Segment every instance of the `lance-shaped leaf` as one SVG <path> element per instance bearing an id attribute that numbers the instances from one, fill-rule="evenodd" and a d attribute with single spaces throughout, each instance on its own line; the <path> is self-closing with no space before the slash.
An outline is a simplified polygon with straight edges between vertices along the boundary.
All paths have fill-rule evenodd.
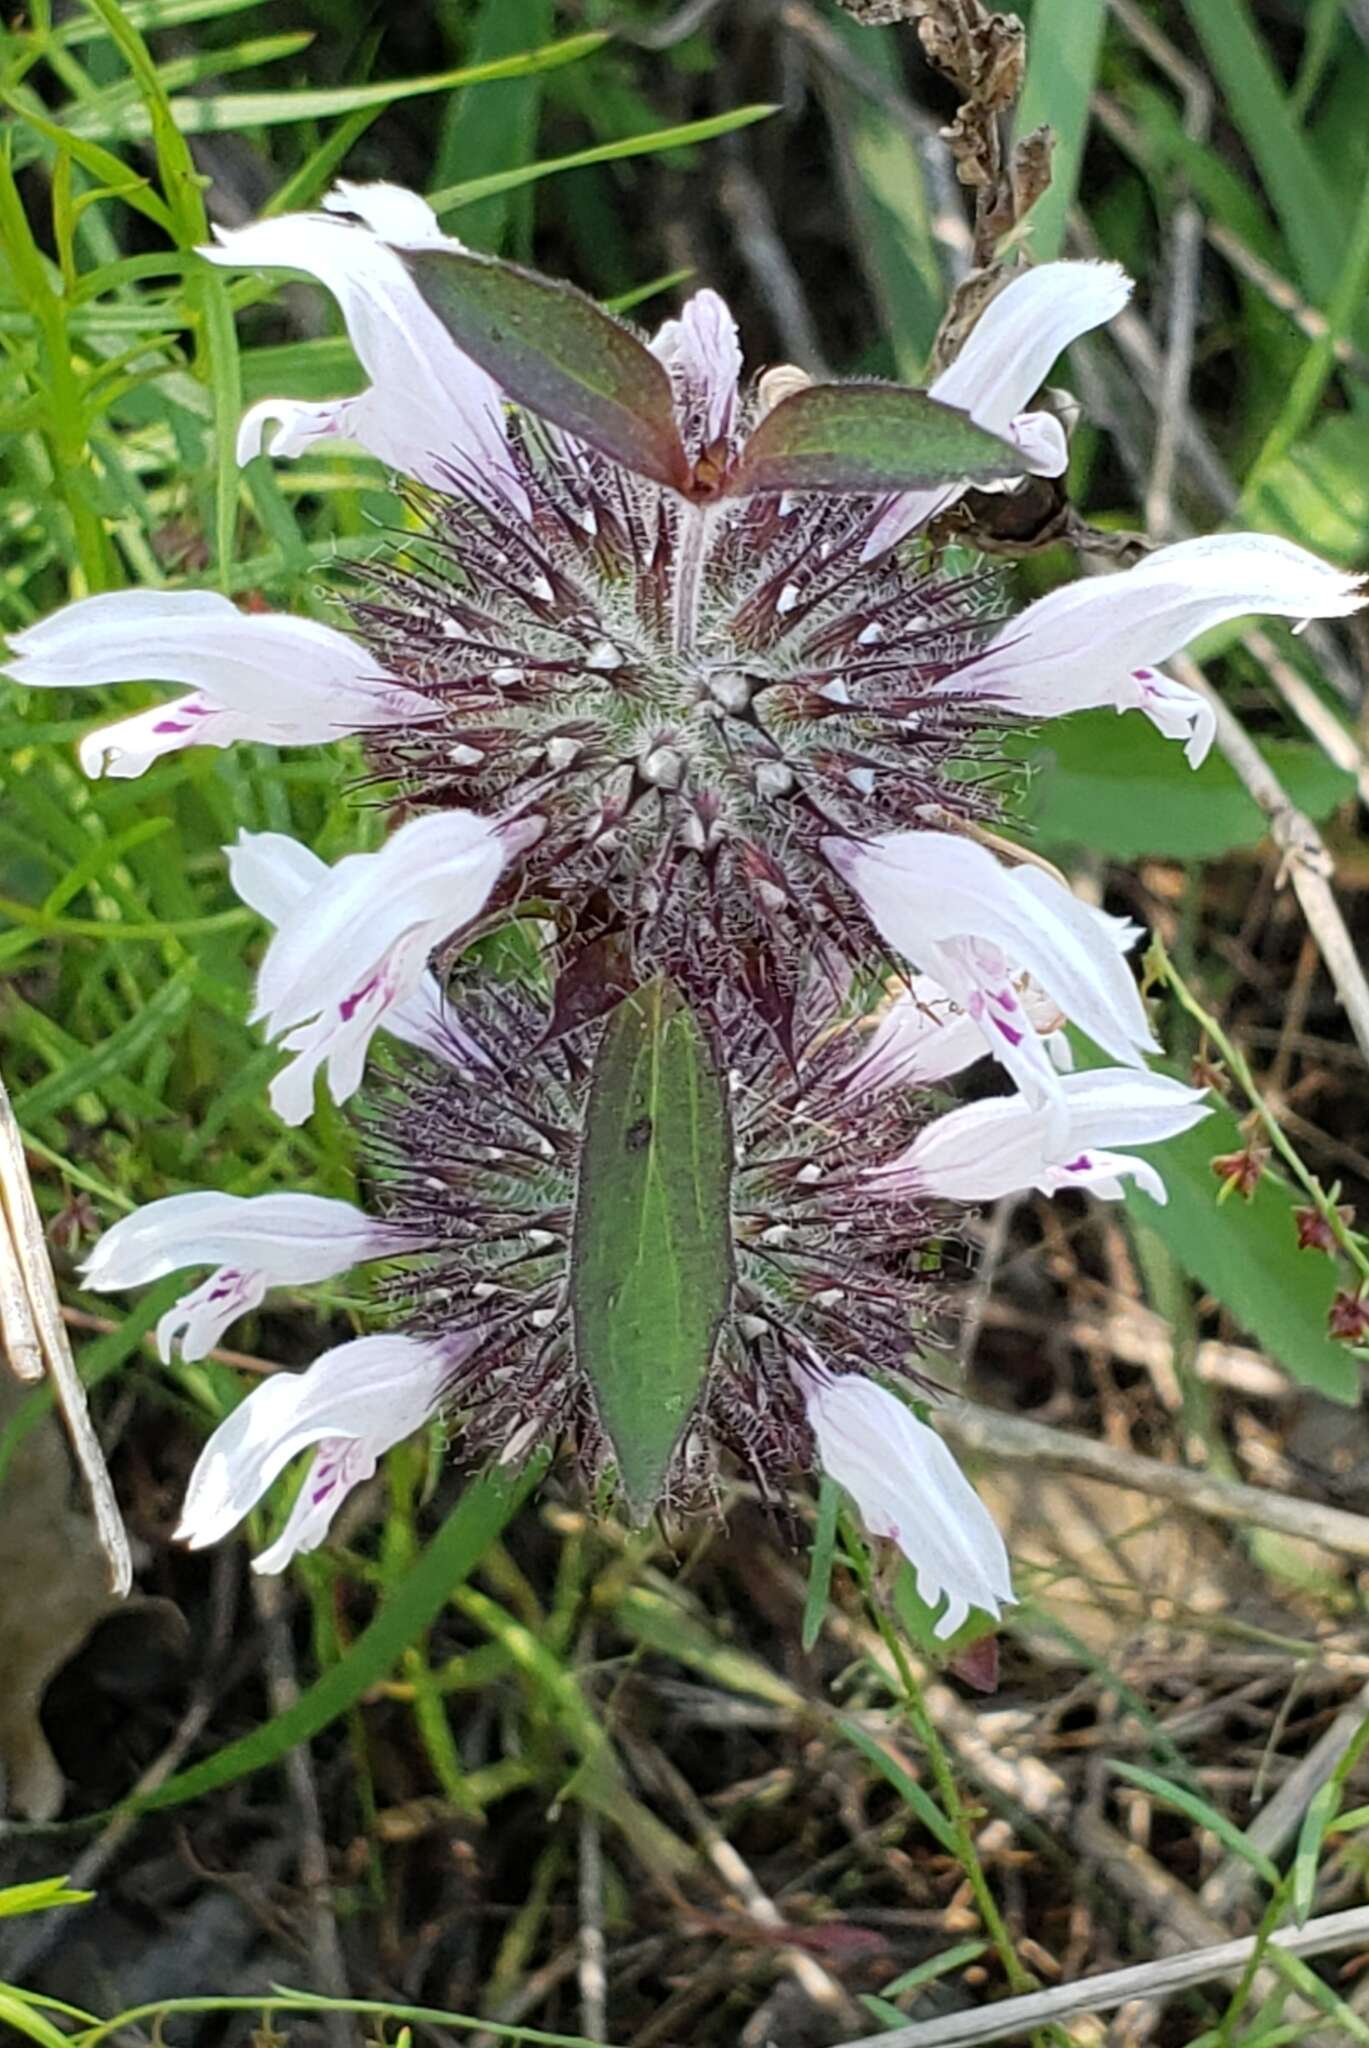
<path id="1" fill-rule="evenodd" d="M 981 484 L 1022 474 L 1022 453 L 977 424 L 961 409 L 943 404 L 920 389 L 874 383 L 811 385 L 782 399 L 755 428 L 723 490 L 727 495 L 800 490 L 885 494 L 955 483 Z"/>
<path id="2" fill-rule="evenodd" d="M 690 465 L 678 433 L 668 372 L 650 350 L 628 329 L 575 288 L 486 256 L 443 249 L 414 249 L 402 253 L 421 295 L 461 349 L 495 379 L 513 400 L 639 474 L 684 492 L 690 484 Z"/>
<path id="3" fill-rule="evenodd" d="M 645 1516 L 659 1499 L 675 1447 L 703 1389 L 730 1298 L 732 1279 L 731 1183 L 732 1145 L 725 1090 L 698 1022 L 670 982 L 659 978 L 626 999 L 611 1016 L 595 1060 L 579 1164 L 570 1294 L 577 1361 L 590 1383 L 602 1425 L 612 1445 L 624 1493 L 635 1514 Z"/>

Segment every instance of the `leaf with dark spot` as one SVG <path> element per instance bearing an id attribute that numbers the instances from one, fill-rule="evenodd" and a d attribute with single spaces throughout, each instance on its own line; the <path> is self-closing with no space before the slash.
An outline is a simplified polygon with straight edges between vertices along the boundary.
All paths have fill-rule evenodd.
<path id="1" fill-rule="evenodd" d="M 725 1090 L 699 1023 L 670 982 L 658 978 L 622 1002 L 608 1022 L 595 1059 L 578 1174 L 570 1299 L 577 1361 L 588 1379 L 602 1426 L 612 1445 L 624 1493 L 636 1515 L 648 1514 L 660 1497 L 676 1446 L 704 1387 L 730 1297 L 732 1281 L 731 1183 L 732 1145 Z"/>

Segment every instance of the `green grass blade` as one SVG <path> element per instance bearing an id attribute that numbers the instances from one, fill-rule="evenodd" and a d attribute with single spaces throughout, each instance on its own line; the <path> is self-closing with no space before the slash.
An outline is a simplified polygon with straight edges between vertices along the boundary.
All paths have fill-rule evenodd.
<path id="1" fill-rule="evenodd" d="M 350 1708 L 401 1659 L 406 1649 L 430 1626 L 456 1588 L 466 1580 L 542 1474 L 543 1462 L 534 1461 L 520 1476 L 499 1472 L 473 1479 L 429 1546 L 344 1657 L 303 1693 L 290 1709 L 149 1793 L 133 1799 L 117 1811 L 135 1814 L 183 1804 L 274 1764 L 292 1748 L 311 1739 Z"/>
<path id="2" fill-rule="evenodd" d="M 510 58 L 407 79 L 331 88 L 303 88 L 293 91 L 240 92 L 170 99 L 166 104 L 181 136 L 242 131 L 342 116 L 367 108 L 383 108 L 403 101 L 494 79 L 519 77 L 576 63 L 604 44 L 605 32 L 587 32 Z M 103 107 L 71 116 L 76 132 L 130 140 L 145 140 L 156 127 L 147 105 L 116 108 Z M 90 4 L 105 6 L 110 0 L 90 0 Z"/>
<path id="3" fill-rule="evenodd" d="M 430 195 L 430 203 L 439 215 L 465 207 L 561 173 L 600 164 L 633 158 L 711 140 L 766 118 L 779 110 L 774 104 L 762 103 L 747 105 L 727 113 L 594 146 L 570 154 L 452 185 Z M 463 221 L 462 234 L 465 240 L 468 231 Z"/>
<path id="4" fill-rule="evenodd" d="M 1343 244 L 1342 209 L 1287 101 L 1283 86 L 1244 0 L 1186 0 L 1186 11 L 1214 74 L 1221 99 L 1241 132 L 1285 232 L 1305 290 L 1315 303 L 1324 305 L 1336 286 Z"/>
<path id="5" fill-rule="evenodd" d="M 1277 1867 L 1269 1856 L 1255 1846 L 1234 1822 L 1192 1791 L 1148 1770 L 1113 1759 L 1107 1764 L 1111 1771 L 1210 1832 L 1231 1852 L 1251 1867 L 1272 1890 L 1280 1881 Z"/>
<path id="6" fill-rule="evenodd" d="M 1026 79 L 1015 122 L 1015 135 L 1021 138 L 1042 124 L 1050 126 L 1056 137 L 1050 186 L 1028 215 L 1032 254 L 1037 261 L 1055 260 L 1063 250 L 1068 213 L 1076 195 L 1089 119 L 1089 105 L 1096 78 L 1106 14 L 1105 0 L 1036 0 L 1031 18 Z"/>

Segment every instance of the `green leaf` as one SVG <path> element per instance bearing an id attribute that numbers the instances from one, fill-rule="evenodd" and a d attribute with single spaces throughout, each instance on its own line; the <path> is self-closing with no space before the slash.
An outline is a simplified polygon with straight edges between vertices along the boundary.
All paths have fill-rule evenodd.
<path id="1" fill-rule="evenodd" d="M 409 1573 L 384 1601 L 377 1615 L 341 1658 L 289 1707 L 271 1720 L 150 1792 L 132 1797 L 118 1811 L 129 1815 L 158 1810 L 198 1798 L 273 1764 L 298 1744 L 306 1742 L 348 1710 L 405 1655 L 442 1610 L 454 1589 L 470 1575 L 542 1473 L 544 1461 L 535 1459 L 516 1479 L 502 1472 L 474 1480 Z"/>
<path id="2" fill-rule="evenodd" d="M 669 982 L 659 978 L 626 999 L 611 1016 L 594 1062 L 579 1171 L 570 1294 L 577 1359 L 592 1389 L 601 1422 L 615 1452 L 624 1493 L 638 1514 L 648 1513 L 658 1499 L 672 1456 L 708 1374 L 732 1286 L 731 1187 L 732 1147 L 725 1093 L 698 1022 Z"/>
<path id="3" fill-rule="evenodd" d="M 1185 0 L 1191 25 L 1207 56 L 1226 112 L 1237 126 L 1261 176 L 1299 268 L 1303 288 L 1316 304 L 1322 304 L 1336 287 L 1344 243 L 1345 207 L 1319 165 L 1305 132 L 1291 111 L 1281 80 L 1245 0 Z"/>
<path id="4" fill-rule="evenodd" d="M 1369 555 L 1369 419 L 1362 413 L 1335 413 L 1320 419 L 1311 431 L 1246 487 L 1241 514 L 1256 528 L 1282 533 L 1347 566 L 1359 567 Z"/>
<path id="5" fill-rule="evenodd" d="M 1106 16 L 1105 0 L 1035 0 L 1031 15 L 1026 77 L 1014 124 L 1015 139 L 1020 140 L 1044 123 L 1055 137 L 1051 184 L 1026 217 L 1034 261 L 1049 261 L 1062 254 L 1069 210 L 1076 196 Z"/>
<path id="6" fill-rule="evenodd" d="M 1224 759 L 1214 751 L 1198 771 L 1191 770 L 1180 748 L 1140 717 L 1099 710 L 1055 721 L 1044 747 L 1038 738 L 1013 737 L 1006 750 L 1038 765 L 1027 809 L 1038 842 L 1044 846 L 1081 845 L 1121 861 L 1154 855 L 1177 859 L 1214 859 L 1236 847 L 1257 845 L 1267 832 L 1267 820 Z M 1294 803 L 1314 819 L 1322 819 L 1354 791 L 1353 776 L 1331 764 L 1319 749 L 1298 741 L 1273 741 L 1260 748 Z"/>
<path id="7" fill-rule="evenodd" d="M 444 111 L 432 176 L 444 185 L 474 164 L 485 166 L 489 175 L 511 174 L 514 182 L 531 167 L 536 151 L 542 92 L 541 75 L 483 85 L 454 96 Z M 481 0 L 462 54 L 475 61 L 489 60 L 550 40 L 554 32 L 552 0 Z M 461 238 L 467 247 L 494 253 L 506 248 L 516 256 L 526 251 L 510 240 L 510 225 L 519 219 L 499 188 L 475 204 L 462 222 Z"/>
<path id="8" fill-rule="evenodd" d="M 812 385 L 781 400 L 755 428 L 724 488 L 728 495 L 804 490 L 880 493 L 929 488 L 957 481 L 985 482 L 1020 474 L 1022 457 L 956 407 L 947 406 L 914 388 L 874 383 Z"/>
<path id="9" fill-rule="evenodd" d="M 69 2037 L 29 2004 L 24 1994 L 16 1987 L 0 1985 L 0 2020 L 19 2034 L 47 2048 L 69 2048 Z"/>
<path id="10" fill-rule="evenodd" d="M 1337 1400 L 1353 1404 L 1358 1397 L 1359 1369 L 1351 1352 L 1326 1334 L 1326 1318 L 1337 1283 L 1336 1266 L 1322 1254 L 1298 1250 L 1293 1211 L 1297 1203 L 1287 1186 L 1266 1173 L 1250 1202 L 1234 1196 L 1218 1204 L 1219 1183 L 1210 1166 L 1213 1157 L 1239 1150 L 1244 1141 L 1232 1113 L 1221 1107 L 1201 1125 L 1166 1143 L 1155 1156 L 1169 1194 L 1164 1207 L 1130 1183 L 1125 1198 L 1133 1217 L 1156 1234 L 1183 1268 L 1229 1309 L 1237 1325 L 1250 1333 L 1301 1383 Z"/>
<path id="11" fill-rule="evenodd" d="M 811 1552 L 809 1578 L 802 1623 L 802 1647 L 806 1654 L 811 1651 L 818 1639 L 826 1616 L 842 1496 L 840 1487 L 832 1479 L 823 1477 L 820 1488 L 817 1519 Z"/>
<path id="12" fill-rule="evenodd" d="M 586 32 L 512 57 L 413 78 L 331 88 L 304 88 L 292 91 L 230 92 L 199 97 L 177 96 L 166 103 L 181 135 L 224 132 L 326 119 L 492 79 L 518 77 L 578 61 L 604 44 L 605 32 Z M 142 139 L 152 132 L 153 118 L 144 105 L 97 103 L 89 108 L 72 110 L 67 119 L 78 133 Z M 89 0 L 89 4 L 112 10 L 112 0 Z"/>
<path id="13" fill-rule="evenodd" d="M 1271 1858 L 1257 1847 L 1233 1821 L 1195 1793 L 1149 1770 L 1113 1759 L 1108 1766 L 1113 1772 L 1209 1831 L 1232 1853 L 1248 1864 L 1272 1890 L 1278 1887 L 1280 1873 Z"/>
<path id="14" fill-rule="evenodd" d="M 775 104 L 747 104 L 726 113 L 629 136 L 553 158 L 549 158 L 453 184 L 429 195 L 429 203 L 438 215 L 481 204 L 487 200 L 564 172 L 681 148 L 720 137 L 773 115 L 779 110 Z M 462 240 L 471 238 L 471 223 L 466 219 L 460 223 Z"/>
<path id="15" fill-rule="evenodd" d="M 0 1918 L 20 1916 L 59 1907 L 88 1903 L 95 1897 L 93 1892 L 72 1890 L 66 1877 L 53 1877 L 10 1886 L 0 1890 Z"/>
<path id="16" fill-rule="evenodd" d="M 946 289 L 937 242 L 932 230 L 934 209 L 919 148 L 913 139 L 915 116 L 904 100 L 902 62 L 893 30 L 868 26 L 834 12 L 826 25 L 889 96 L 882 103 L 832 74 L 820 73 L 833 141 L 844 171 L 848 202 L 858 228 L 853 252 L 867 273 L 892 350 L 895 375 L 911 383 L 922 373 L 944 307 Z"/>
<path id="17" fill-rule="evenodd" d="M 665 368 L 636 336 L 574 287 L 474 253 L 439 250 L 408 251 L 404 258 L 424 299 L 464 351 L 489 372 L 511 398 L 635 472 L 682 491 L 689 487 L 690 467 L 676 427 L 670 381 Z"/>
<path id="18" fill-rule="evenodd" d="M 855 1720 L 838 1715 L 836 1724 L 844 1736 L 895 1790 L 928 1831 L 953 1858 L 959 1859 L 960 1847 L 953 1826 L 929 1794 L 893 1756 Z"/>

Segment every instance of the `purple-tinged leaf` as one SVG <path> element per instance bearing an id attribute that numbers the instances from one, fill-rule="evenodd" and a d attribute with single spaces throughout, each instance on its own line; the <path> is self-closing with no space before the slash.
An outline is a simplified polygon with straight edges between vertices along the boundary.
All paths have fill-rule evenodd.
<path id="1" fill-rule="evenodd" d="M 636 336 L 577 289 L 489 257 L 468 252 L 422 249 L 403 253 L 419 292 L 462 350 L 492 376 L 512 400 L 638 474 L 685 493 L 690 490 L 690 466 L 676 425 L 670 381 L 665 368 Z"/>
<path id="2" fill-rule="evenodd" d="M 722 489 L 727 496 L 796 490 L 882 494 L 960 483 L 981 484 L 1022 474 L 1022 453 L 978 425 L 961 409 L 940 403 L 921 389 L 875 383 L 811 385 L 782 399 L 755 429 Z"/>

